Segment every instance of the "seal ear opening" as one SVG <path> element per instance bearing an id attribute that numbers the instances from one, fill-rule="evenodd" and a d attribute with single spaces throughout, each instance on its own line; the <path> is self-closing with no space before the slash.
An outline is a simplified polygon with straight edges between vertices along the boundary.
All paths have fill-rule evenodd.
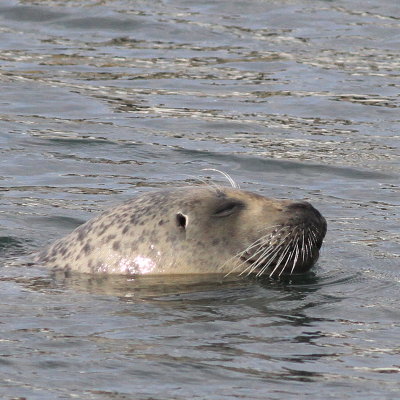
<path id="1" fill-rule="evenodd" d="M 183 229 L 186 229 L 188 221 L 188 220 L 187 216 L 179 212 L 176 215 L 177 226 Z"/>

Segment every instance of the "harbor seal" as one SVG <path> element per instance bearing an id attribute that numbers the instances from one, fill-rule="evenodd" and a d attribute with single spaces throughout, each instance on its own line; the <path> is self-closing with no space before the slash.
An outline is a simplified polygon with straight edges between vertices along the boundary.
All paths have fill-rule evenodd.
<path id="1" fill-rule="evenodd" d="M 317 261 L 327 226 L 324 217 L 309 203 L 302 201 L 278 200 L 235 188 L 207 186 L 191 186 L 178 188 L 158 190 L 143 194 L 103 213 L 80 226 L 71 233 L 37 254 L 35 262 L 60 270 L 94 273 L 138 275 L 155 274 L 208 274 L 212 273 L 279 276 L 283 274 L 292 274 L 306 272 Z"/>

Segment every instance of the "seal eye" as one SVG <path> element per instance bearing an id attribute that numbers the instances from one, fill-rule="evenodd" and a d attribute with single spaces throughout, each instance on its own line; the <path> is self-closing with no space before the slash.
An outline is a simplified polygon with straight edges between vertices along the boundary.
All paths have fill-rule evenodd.
<path id="1" fill-rule="evenodd" d="M 186 229 L 187 224 L 188 220 L 187 216 L 186 216 L 180 212 L 176 214 L 176 216 L 177 226 L 182 228 L 185 229 Z"/>
<path id="2" fill-rule="evenodd" d="M 241 202 L 236 200 L 231 200 L 226 202 L 219 206 L 213 215 L 213 216 L 218 217 L 224 217 L 228 216 L 232 214 L 239 209 L 243 208 L 244 206 L 245 205 Z"/>

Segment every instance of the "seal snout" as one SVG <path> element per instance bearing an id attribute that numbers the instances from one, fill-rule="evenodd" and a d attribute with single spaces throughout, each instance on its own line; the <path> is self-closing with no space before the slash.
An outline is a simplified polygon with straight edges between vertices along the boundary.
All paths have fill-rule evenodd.
<path id="1" fill-rule="evenodd" d="M 309 202 L 305 201 L 295 201 L 288 205 L 288 208 L 294 209 L 305 210 L 316 210 Z"/>
<path id="2" fill-rule="evenodd" d="M 264 230 L 264 234 L 248 246 L 243 252 L 239 254 L 241 262 L 242 270 L 241 274 L 250 274 L 254 273 L 257 276 L 267 275 L 271 277 L 279 277 L 283 274 L 288 275 L 306 272 L 314 265 L 319 256 L 319 251 L 326 233 L 327 226 L 326 221 L 319 211 L 308 202 L 304 201 L 287 201 L 285 200 L 280 202 L 280 206 L 279 215 L 275 223 Z"/>
<path id="3" fill-rule="evenodd" d="M 322 245 L 322 241 L 325 236 L 327 228 L 327 224 L 325 219 L 317 209 L 312 206 L 309 202 L 305 201 L 297 201 L 290 203 L 287 207 L 287 213 L 290 214 L 290 225 L 302 225 L 307 228 L 311 228 L 317 233 L 315 243 L 319 249 Z"/>
<path id="4" fill-rule="evenodd" d="M 322 218 L 322 216 L 318 210 L 312 206 L 309 202 L 305 201 L 297 201 L 293 202 L 287 206 L 288 211 L 293 212 L 298 215 L 300 214 L 300 215 L 312 217 L 317 217 Z"/>

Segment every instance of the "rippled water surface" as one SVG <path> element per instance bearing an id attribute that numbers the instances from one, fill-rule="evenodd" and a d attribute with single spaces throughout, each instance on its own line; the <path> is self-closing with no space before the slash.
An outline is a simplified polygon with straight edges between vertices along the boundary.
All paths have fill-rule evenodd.
<path id="1" fill-rule="evenodd" d="M 0 5 L 0 395 L 6 399 L 300 399 L 398 399 L 400 395 L 400 292 L 399 141 L 400 8 L 395 0 L 349 1 L 189 1 L 1 0 Z M 242 187 L 268 196 L 308 199 L 327 217 L 329 230 L 319 263 L 309 274 L 281 281 L 253 280 L 226 281 L 213 277 L 136 278 L 51 275 L 50 271 L 21 265 L 14 261 L 64 234 L 105 208 L 157 187 L 197 184 L 197 178 L 223 183 L 222 177 L 202 168 L 216 168 L 230 173 Z"/>

